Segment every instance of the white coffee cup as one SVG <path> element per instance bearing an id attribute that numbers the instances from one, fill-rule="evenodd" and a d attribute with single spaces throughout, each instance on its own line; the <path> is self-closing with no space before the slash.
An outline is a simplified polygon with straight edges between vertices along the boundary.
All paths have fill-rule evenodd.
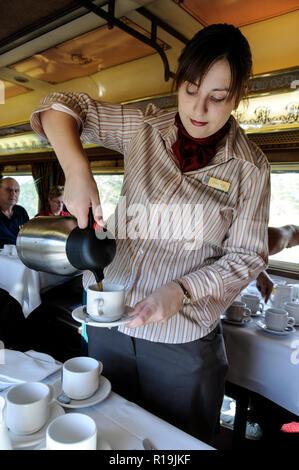
<path id="1" fill-rule="evenodd" d="M 293 291 L 292 293 L 293 297 L 292 300 L 294 301 L 299 300 L 299 284 L 293 284 L 292 287 L 293 287 Z"/>
<path id="2" fill-rule="evenodd" d="M 282 309 L 274 308 L 270 308 L 266 310 L 265 315 L 265 321 L 266 327 L 272 330 L 279 331 L 283 331 L 288 327 L 292 326 L 295 324 L 295 320 L 293 317 L 289 317 L 287 311 Z"/>
<path id="3" fill-rule="evenodd" d="M 54 401 L 54 387 L 38 382 L 27 382 L 13 387 L 7 392 L 6 399 L 7 406 L 6 419 L 6 424 L 12 433 L 25 435 L 34 433 L 40 430 L 46 423 L 49 418 L 50 412 L 50 404 L 53 399 Z"/>
<path id="4" fill-rule="evenodd" d="M 118 320 L 124 312 L 125 306 L 125 291 L 122 285 L 103 283 L 103 291 L 99 291 L 98 286 L 94 285 L 89 286 L 87 292 L 87 302 L 86 309 L 88 314 L 94 319 L 100 322 L 112 322 Z"/>
<path id="5" fill-rule="evenodd" d="M 285 302 L 290 302 L 292 299 L 293 290 L 293 286 L 289 285 L 275 285 L 274 288 L 272 292 L 271 299 L 271 305 L 275 308 L 283 309 L 284 307 Z"/>
<path id="6" fill-rule="evenodd" d="M 69 413 L 58 417 L 51 422 L 48 427 L 46 433 L 46 445 L 49 450 L 97 450 L 97 426 L 93 419 L 87 415 L 79 413 Z"/>
<path id="7" fill-rule="evenodd" d="M 15 256 L 17 256 L 17 249 L 15 245 L 11 245 L 10 250 L 10 255 Z"/>
<path id="8" fill-rule="evenodd" d="M 245 303 L 248 308 L 250 309 L 252 314 L 256 314 L 257 311 L 263 309 L 263 304 L 261 301 L 259 296 L 258 295 L 250 294 L 245 294 L 241 296 L 241 301 Z"/>
<path id="9" fill-rule="evenodd" d="M 68 397 L 75 400 L 83 400 L 93 395 L 99 387 L 99 381 L 103 368 L 103 364 L 95 359 L 90 357 L 86 357 L 82 356 L 69 359 L 63 364 L 62 375 L 62 388 Z"/>
<path id="10" fill-rule="evenodd" d="M 297 301 L 295 302 L 286 302 L 284 306 L 289 315 L 295 319 L 295 325 L 298 326 L 299 326 L 299 302 Z"/>
<path id="11" fill-rule="evenodd" d="M 3 247 L 3 253 L 7 255 L 11 255 L 12 253 L 12 246 L 14 245 L 6 244 Z"/>
<path id="12" fill-rule="evenodd" d="M 231 321 L 235 321 L 240 322 L 249 318 L 251 313 L 250 309 L 245 306 L 247 305 L 243 302 L 238 301 L 234 301 L 228 308 L 226 311 L 226 318 Z"/>

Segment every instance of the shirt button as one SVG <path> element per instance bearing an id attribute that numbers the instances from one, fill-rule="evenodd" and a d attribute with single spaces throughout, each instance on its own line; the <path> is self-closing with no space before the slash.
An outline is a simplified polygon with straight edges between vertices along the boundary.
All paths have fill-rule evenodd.
<path id="1" fill-rule="evenodd" d="M 141 257 L 144 253 L 144 252 L 141 248 L 138 252 L 138 253 Z"/>

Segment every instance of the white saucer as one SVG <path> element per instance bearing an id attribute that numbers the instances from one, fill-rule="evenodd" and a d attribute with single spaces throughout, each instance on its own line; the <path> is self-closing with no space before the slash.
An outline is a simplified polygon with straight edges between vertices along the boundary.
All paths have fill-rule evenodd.
<path id="1" fill-rule="evenodd" d="M 97 450 L 111 451 L 112 449 L 112 448 L 109 443 L 98 434 L 97 441 Z M 45 443 L 42 444 L 42 445 L 35 448 L 35 450 L 50 450 L 45 447 Z"/>
<path id="2" fill-rule="evenodd" d="M 100 377 L 100 382 L 98 390 L 90 397 L 82 400 L 76 400 L 72 399 L 70 402 L 66 404 L 59 401 L 57 401 L 62 407 L 71 408 L 83 408 L 87 407 L 92 406 L 102 401 L 107 398 L 111 391 L 111 384 L 109 380 L 102 375 Z"/>
<path id="3" fill-rule="evenodd" d="M 27 435 L 22 434 L 15 434 L 9 430 L 9 435 L 14 449 L 21 449 L 34 446 L 41 442 L 44 439 L 47 427 L 54 419 L 66 413 L 64 410 L 57 402 L 53 402 L 50 406 L 50 416 L 48 420 L 44 426 L 40 430 L 35 433 Z"/>
<path id="4" fill-rule="evenodd" d="M 258 327 L 260 329 L 268 333 L 275 335 L 282 336 L 286 336 L 296 331 L 296 330 L 294 327 L 290 326 L 286 327 L 283 331 L 278 331 L 267 328 L 265 324 L 261 321 L 257 321 L 256 324 Z"/>
<path id="5" fill-rule="evenodd" d="M 251 313 L 251 317 L 253 318 L 257 318 L 258 317 L 263 316 L 263 311 L 259 311 L 261 310 L 257 311 L 253 313 Z"/>
<path id="6" fill-rule="evenodd" d="M 134 309 L 129 306 L 125 306 L 125 310 L 123 314 L 120 319 L 115 321 L 105 322 L 98 321 L 91 317 L 86 311 L 86 306 L 81 306 L 72 311 L 72 317 L 80 323 L 84 323 L 90 326 L 101 327 L 107 327 L 109 328 L 125 324 L 130 322 L 135 317 L 129 317 L 127 313 Z"/>
<path id="7" fill-rule="evenodd" d="M 246 325 L 251 322 L 251 318 L 245 319 L 247 318 L 242 319 L 242 321 L 236 321 L 227 319 L 224 315 L 224 317 L 222 317 L 223 322 L 228 324 L 236 326 L 240 326 L 242 327 Z"/>

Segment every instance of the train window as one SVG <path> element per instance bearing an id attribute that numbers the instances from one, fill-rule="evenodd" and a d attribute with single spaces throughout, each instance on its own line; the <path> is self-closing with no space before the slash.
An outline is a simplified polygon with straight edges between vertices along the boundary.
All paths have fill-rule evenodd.
<path id="1" fill-rule="evenodd" d="M 34 217 L 38 211 L 38 194 L 34 182 L 32 175 L 18 175 L 5 173 L 5 177 L 11 176 L 13 178 L 19 183 L 20 187 L 20 194 L 18 202 L 19 205 L 23 206 L 26 210 L 30 218 Z"/>
<path id="2" fill-rule="evenodd" d="M 104 219 L 107 220 L 109 216 L 113 213 L 118 202 L 121 191 L 123 180 L 123 174 L 93 174 L 94 177 L 97 184 L 101 200 L 102 210 L 103 208 Z"/>
<path id="3" fill-rule="evenodd" d="M 271 193 L 270 216 L 269 226 L 277 227 L 290 224 L 299 225 L 299 164 L 293 164 L 284 165 L 278 164 L 273 164 L 271 170 Z M 286 268 L 299 271 L 299 246 L 295 246 L 284 250 L 270 257 L 269 260 L 271 265 L 283 267 L 284 264 Z"/>
<path id="4" fill-rule="evenodd" d="M 291 165 L 273 165 L 271 173 L 271 193 L 270 216 L 269 226 L 281 226 L 291 224 L 299 225 L 299 164 Z M 99 190 L 105 221 L 113 213 L 117 204 L 121 191 L 123 180 L 123 174 L 93 174 Z M 271 266 L 284 267 L 288 269 L 299 271 L 299 246 L 284 250 L 276 255 L 270 256 L 269 261 Z"/>

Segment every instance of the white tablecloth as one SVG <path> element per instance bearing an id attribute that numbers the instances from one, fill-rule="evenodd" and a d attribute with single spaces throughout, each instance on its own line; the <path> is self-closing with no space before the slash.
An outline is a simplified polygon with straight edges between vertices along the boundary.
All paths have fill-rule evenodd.
<path id="1" fill-rule="evenodd" d="M 227 380 L 235 384 L 260 394 L 293 413 L 299 415 L 299 327 L 295 328 L 296 332 L 292 333 L 287 336 L 277 336 L 261 331 L 256 324 L 257 319 L 253 319 L 250 323 L 244 327 L 234 326 L 223 323 L 223 328 L 227 354 L 229 362 L 229 368 Z"/>
<path id="2" fill-rule="evenodd" d="M 133 403 L 125 399 L 112 391 L 106 400 L 93 406 L 86 408 L 71 409 L 65 408 L 66 412 L 77 412 L 87 414 L 95 420 L 100 435 L 109 443 L 113 450 L 143 450 L 142 441 L 145 437 L 149 438 L 158 450 L 215 450 L 208 445 L 184 432 Z M 43 381 L 47 383 L 55 384 L 55 389 L 59 391 L 60 387 L 58 379 L 59 375 L 57 372 Z"/>
<path id="3" fill-rule="evenodd" d="M 1 253 L 0 256 L 0 288 L 5 290 L 15 299 L 20 303 L 25 317 L 26 317 L 36 308 L 41 304 L 41 300 L 40 293 L 48 289 L 49 288 L 71 279 L 68 277 L 40 272 L 30 269 L 24 265 L 18 256 L 5 255 Z"/>
<path id="4" fill-rule="evenodd" d="M 107 441 L 113 450 L 143 450 L 142 441 L 145 437 L 149 438 L 158 450 L 215 450 L 214 448 L 191 436 L 150 413 L 133 403 L 128 401 L 112 391 L 109 396 L 103 401 L 91 407 L 73 409 L 65 408 L 65 412 L 75 412 L 87 414 L 95 420 L 100 436 Z M 58 371 L 43 380 L 44 383 L 52 384 L 58 394 L 61 390 L 60 371 Z M 37 444 L 37 448 L 43 448 L 45 445 L 45 440 Z M 0 392 L 0 396 L 5 397 L 7 390 Z"/>
<path id="5" fill-rule="evenodd" d="M 113 391 L 105 401 L 95 406 L 76 410 L 71 410 L 87 414 L 95 420 L 100 434 L 111 446 L 115 450 L 143 450 L 142 441 L 147 436 L 158 450 L 213 450 L 213 448 L 180 430 L 148 412 L 135 404 L 126 400 Z"/>

